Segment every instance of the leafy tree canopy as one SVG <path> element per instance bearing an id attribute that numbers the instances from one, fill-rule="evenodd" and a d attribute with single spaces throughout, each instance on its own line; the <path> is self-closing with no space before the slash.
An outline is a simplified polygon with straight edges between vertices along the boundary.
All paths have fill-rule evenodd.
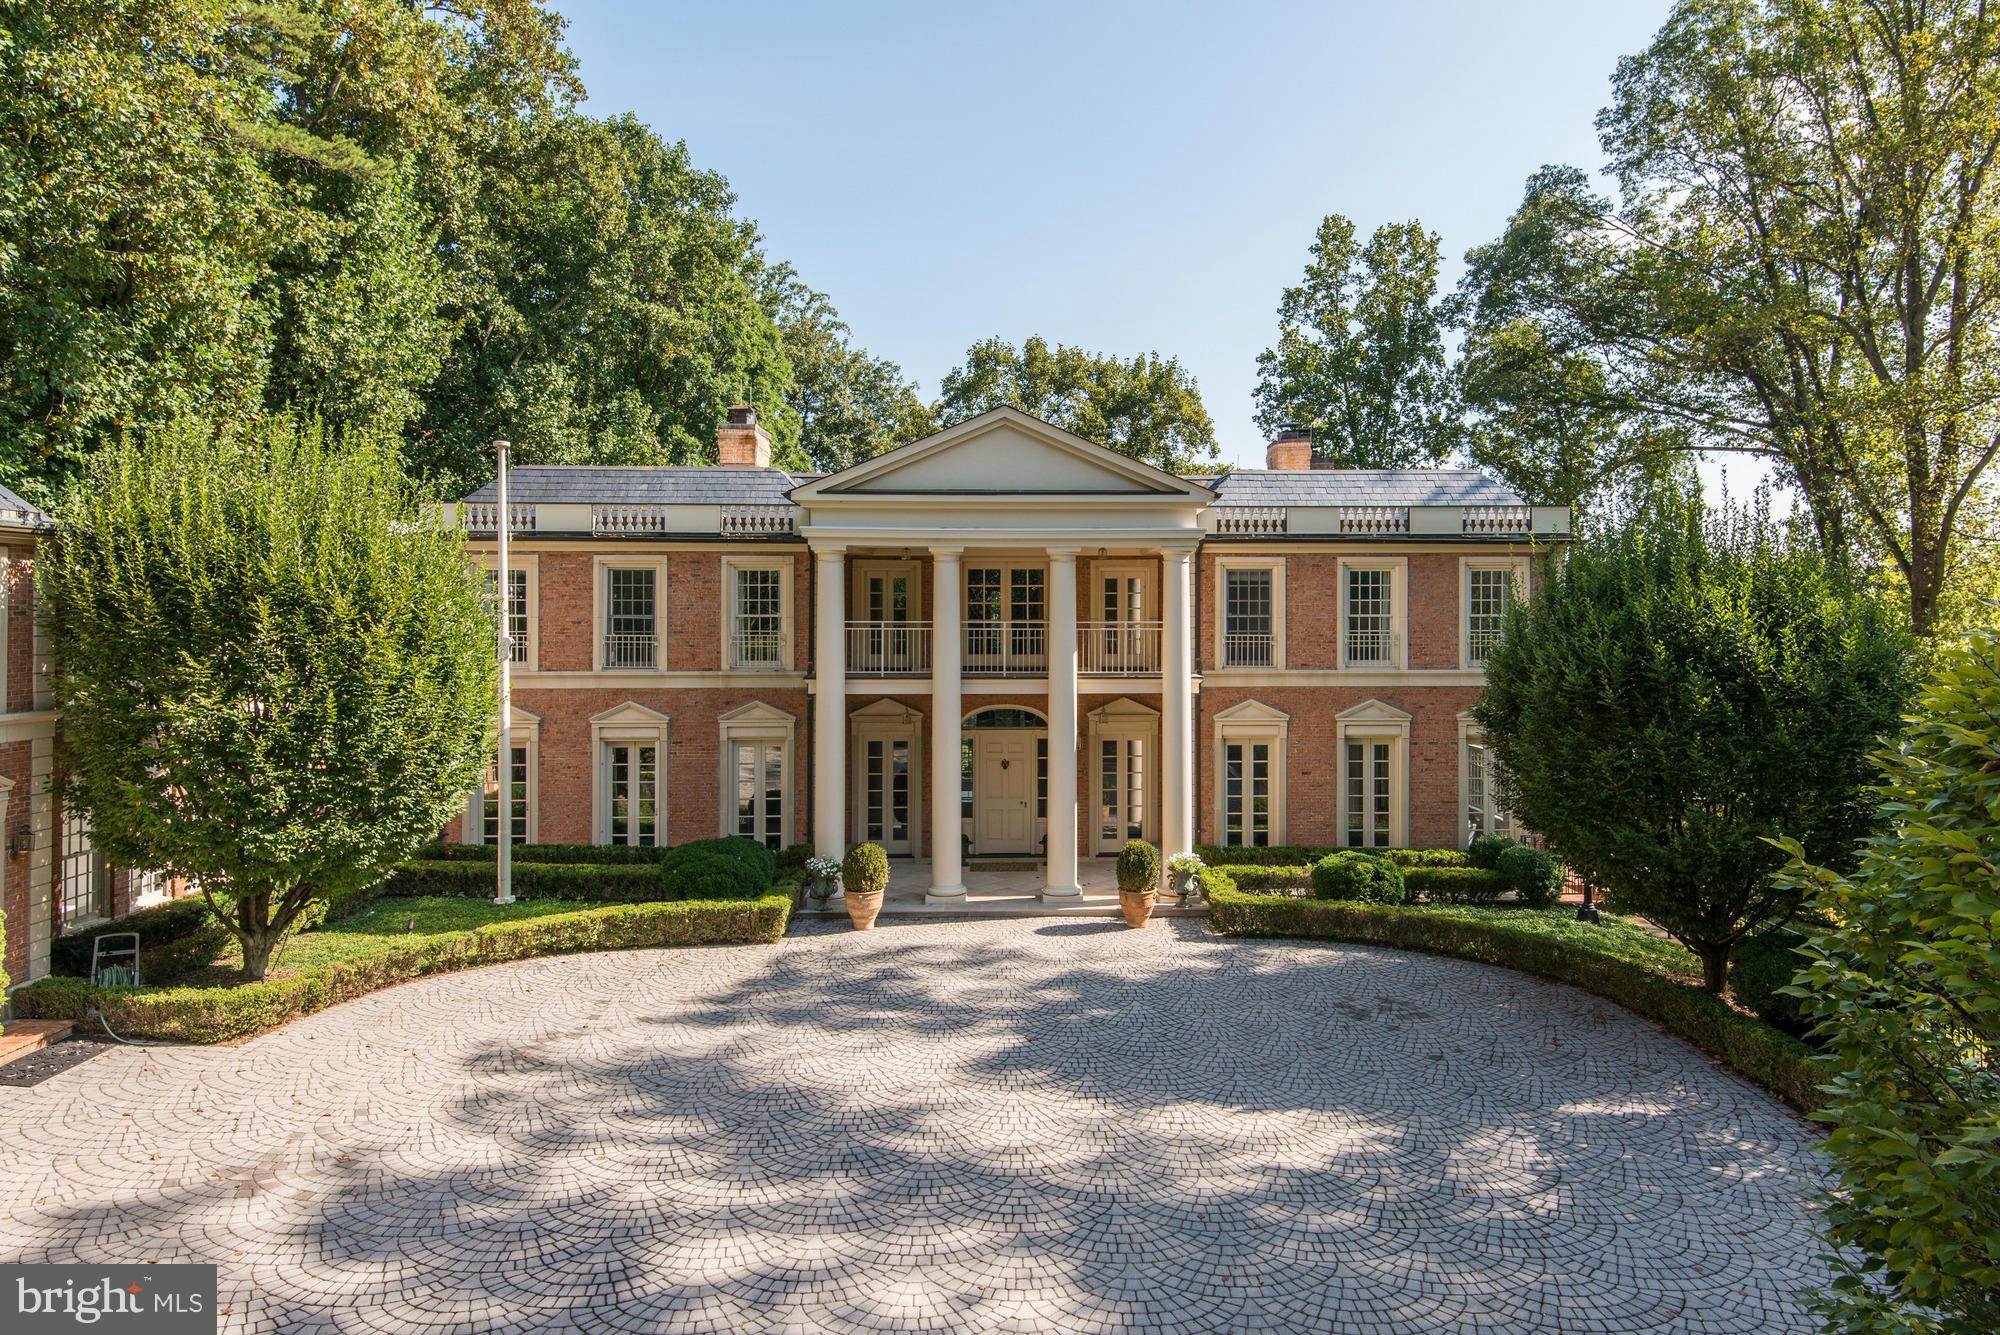
<path id="1" fill-rule="evenodd" d="M 1449 310 L 1437 295 L 1440 238 L 1417 222 L 1384 225 L 1362 246 L 1350 219 L 1329 214 L 1318 228 L 1302 283 L 1285 289 L 1279 307 L 1279 343 L 1258 356 L 1259 381 L 1255 393 L 1257 423 L 1269 438 L 1286 422 L 1314 427 L 1316 454 L 1343 468 L 1402 468 L 1438 465 L 1459 446 L 1459 418 L 1442 341 Z"/>
<path id="2" fill-rule="evenodd" d="M 1018 348 L 997 336 L 971 345 L 963 364 L 946 374 L 934 412 L 939 426 L 947 426 L 1008 403 L 1072 433 L 1169 471 L 1191 471 L 1213 466 L 1218 457 L 1212 425 L 1195 381 L 1175 359 L 1144 352 L 1128 360 L 1058 344 L 1034 335 Z"/>
<path id="3" fill-rule="evenodd" d="M 494 695 L 493 620 L 479 579 L 465 561 L 461 536 L 416 502 L 396 462 L 397 441 L 350 432 L 343 441 L 278 420 L 223 437 L 198 425 L 143 431 L 99 449 L 61 515 L 61 534 L 40 563 L 40 598 L 64 723 L 64 802 L 89 819 L 97 846 L 119 863 L 188 877 L 207 894 L 242 947 L 247 977 L 260 978 L 277 944 L 331 896 L 372 884 L 459 810 L 484 771 Z"/>
<path id="4" fill-rule="evenodd" d="M 1912 682 L 1913 643 L 1892 613 L 1824 559 L 1816 544 L 1773 529 L 1761 511 L 1709 516 L 1696 492 L 1655 496 L 1630 522 L 1575 546 L 1529 600 L 1514 604 L 1488 666 L 1486 692 L 1473 710 L 1498 761 L 1501 804 L 1624 910 L 1649 917 L 1701 958 L 1709 990 L 1722 989 L 1730 947 L 1739 937 L 1791 914 L 1799 893 L 1772 878 L 1783 860 L 1766 841 L 1791 834 L 1821 859 L 1840 863 L 1873 823 L 1869 755 L 1894 728 Z"/>
<path id="5" fill-rule="evenodd" d="M 806 467 L 817 471 L 834 472 L 936 430 L 935 416 L 895 362 L 873 356 L 852 343 L 849 329 L 828 297 L 803 283 L 791 265 L 782 262 L 765 269 L 762 301 L 777 323 L 793 379 L 784 401 L 798 421 L 798 444 Z"/>

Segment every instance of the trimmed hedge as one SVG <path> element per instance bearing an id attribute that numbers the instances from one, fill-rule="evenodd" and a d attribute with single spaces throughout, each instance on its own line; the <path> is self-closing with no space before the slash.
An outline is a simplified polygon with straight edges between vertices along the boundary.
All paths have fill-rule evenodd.
<path id="1" fill-rule="evenodd" d="M 657 864 L 673 850 L 663 845 L 515 844 L 511 860 L 515 865 L 576 863 L 602 865 L 629 864 Z M 497 859 L 497 845 L 446 843 L 433 843 L 422 845 L 412 856 L 414 860 L 461 861 L 492 863 Z"/>
<path id="2" fill-rule="evenodd" d="M 1446 908 L 1388 907 L 1358 903 L 1244 894 L 1225 871 L 1212 868 L 1202 873 L 1212 926 L 1226 934 L 1366 943 L 1456 957 L 1518 970 L 1590 991 L 1661 1025 L 1805 1113 L 1824 1103 L 1808 1048 L 1796 1039 L 1732 1007 L 1692 983 L 1678 981 L 1650 968 L 1521 927 L 1468 919 Z"/>
<path id="3" fill-rule="evenodd" d="M 659 866 L 649 863 L 594 865 L 560 862 L 523 862 L 512 865 L 512 891 L 517 899 L 559 899 L 601 903 L 665 902 L 685 897 L 670 890 Z M 492 897 L 496 888 L 494 861 L 490 859 L 416 859 L 401 864 L 368 895 L 329 911 L 328 920 L 336 920 L 359 908 L 366 898 L 440 896 L 463 897 Z"/>
<path id="4" fill-rule="evenodd" d="M 213 1043 L 252 1035 L 353 998 L 426 975 L 547 955 L 617 949 L 774 942 L 782 937 L 790 915 L 790 894 L 770 893 L 752 900 L 728 902 L 676 902 L 614 905 L 434 935 L 362 960 L 321 966 L 292 976 L 232 987 L 95 988 L 77 977 L 51 977 L 14 992 L 11 999 L 20 1017 L 83 1021 L 94 1004 L 118 1035 L 193 1043 Z"/>
<path id="5" fill-rule="evenodd" d="M 1210 866 L 1309 867 L 1334 854 L 1346 852 L 1362 852 L 1385 858 L 1401 867 L 1463 867 L 1472 865 L 1466 852 L 1457 849 L 1429 848 L 1350 848 L 1331 846 L 1284 845 L 1263 847 L 1220 847 L 1212 845 L 1197 845 L 1194 850 Z"/>
<path id="6" fill-rule="evenodd" d="M 777 871 L 775 854 L 763 844 L 749 838 L 733 836 L 690 841 L 674 847 L 660 863 L 671 884 L 679 867 L 692 864 L 694 859 L 719 858 L 743 868 L 747 888 L 753 893 L 760 893 L 771 885 Z"/>
<path id="7" fill-rule="evenodd" d="M 1511 881 L 1521 905 L 1533 908 L 1546 907 L 1559 899 L 1564 880 L 1564 867 L 1553 854 L 1521 843 L 1517 843 L 1500 851 L 1495 865 L 1497 870 Z"/>
<path id="8" fill-rule="evenodd" d="M 1516 885 L 1501 872 L 1473 866 L 1418 866 L 1405 869 L 1403 874 L 1406 887 L 1412 899 L 1436 903 L 1461 904 L 1489 904 L 1497 902 Z"/>
<path id="9" fill-rule="evenodd" d="M 57 937 L 50 945 L 50 972 L 55 975 L 81 978 L 88 977 L 94 941 L 102 935 L 138 932 L 142 954 L 142 976 L 150 969 L 155 953 L 191 940 L 210 942 L 219 934 L 226 939 L 227 931 L 215 921 L 203 896 L 195 895 L 140 909 L 121 918 L 96 924 Z M 163 960 L 186 952 L 177 950 L 160 956 Z"/>
<path id="10" fill-rule="evenodd" d="M 1312 894 L 1319 899 L 1399 904 L 1408 897 L 1401 869 L 1388 859 L 1358 850 L 1348 850 L 1328 855 L 1313 866 L 1311 873 Z"/>

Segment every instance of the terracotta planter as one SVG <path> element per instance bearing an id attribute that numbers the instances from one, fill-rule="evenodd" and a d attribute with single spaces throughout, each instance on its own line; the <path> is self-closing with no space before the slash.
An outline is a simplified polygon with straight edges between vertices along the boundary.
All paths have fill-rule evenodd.
<path id="1" fill-rule="evenodd" d="M 1135 927 L 1145 926 L 1152 915 L 1156 899 L 1155 891 L 1134 892 L 1121 890 L 1119 894 L 1120 906 L 1128 926 Z"/>
<path id="2" fill-rule="evenodd" d="M 881 910 L 885 891 L 861 893 L 850 890 L 845 895 L 846 906 L 854 929 L 864 931 L 872 929 Z"/>

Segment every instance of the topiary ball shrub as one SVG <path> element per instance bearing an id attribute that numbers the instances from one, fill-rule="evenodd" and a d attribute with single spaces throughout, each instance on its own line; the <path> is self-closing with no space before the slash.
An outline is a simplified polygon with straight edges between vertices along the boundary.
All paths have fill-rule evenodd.
<path id="1" fill-rule="evenodd" d="M 1782 994 L 1779 990 L 1792 984 L 1795 975 L 1806 966 L 1806 958 L 1796 952 L 1807 937 L 1797 926 L 1781 924 L 1739 941 L 1732 950 L 1730 960 L 1730 986 L 1737 1002 L 1774 1027 L 1801 1038 L 1814 1026 L 1803 1010 L 1803 999 Z"/>
<path id="2" fill-rule="evenodd" d="M 889 877 L 889 867 L 886 851 L 877 843 L 863 843 L 850 848 L 843 861 L 842 882 L 846 894 L 850 896 L 885 892 Z"/>
<path id="3" fill-rule="evenodd" d="M 1524 844 L 1517 843 L 1501 851 L 1496 868 L 1513 883 L 1519 905 L 1529 908 L 1546 908 L 1558 900 L 1564 881 L 1564 869 L 1559 860 L 1547 852 Z"/>
<path id="4" fill-rule="evenodd" d="M 1402 869 L 1388 859 L 1358 850 L 1346 850 L 1331 854 L 1315 864 L 1312 870 L 1312 887 L 1315 898 L 1395 905 L 1404 903 L 1408 895 Z"/>
<path id="5" fill-rule="evenodd" d="M 1502 856 L 1508 848 L 1520 846 L 1520 841 L 1509 836 L 1489 833 L 1482 833 L 1474 838 L 1466 850 L 1467 856 L 1473 866 L 1486 869 L 1497 869 Z"/>
<path id="6" fill-rule="evenodd" d="M 1121 892 L 1142 893 L 1156 890 L 1159 883 L 1162 865 L 1158 848 L 1142 840 L 1131 840 L 1124 845 L 1118 856 L 1116 864 L 1116 879 Z"/>

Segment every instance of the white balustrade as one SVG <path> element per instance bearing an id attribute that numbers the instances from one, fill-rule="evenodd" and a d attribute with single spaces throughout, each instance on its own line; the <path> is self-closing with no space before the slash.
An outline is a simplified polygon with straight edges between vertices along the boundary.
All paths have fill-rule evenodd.
<path id="1" fill-rule="evenodd" d="M 789 504 L 739 504 L 721 506 L 720 533 L 725 537 L 789 536 L 797 530 L 797 508 Z"/>
<path id="2" fill-rule="evenodd" d="M 614 536 L 663 534 L 667 531 L 668 506 L 659 504 L 592 504 L 592 534 Z"/>
<path id="3" fill-rule="evenodd" d="M 963 673 L 968 676 L 999 676 L 1037 674 L 1047 671 L 1047 643 L 1046 624 L 1038 620 L 993 620 L 964 622 L 962 629 Z"/>
<path id="4" fill-rule="evenodd" d="M 1283 506 L 1219 505 L 1212 509 L 1214 532 L 1219 535 L 1250 536 L 1283 535 L 1288 531 L 1288 508 Z"/>
<path id="5" fill-rule="evenodd" d="M 1409 529 L 1409 508 L 1405 506 L 1365 505 L 1347 505 L 1338 507 L 1337 516 L 1339 531 L 1346 533 L 1407 533 Z"/>
<path id="6" fill-rule="evenodd" d="M 1532 532 L 1532 520 L 1530 506 L 1487 505 L 1483 506 L 1469 506 L 1461 508 L 1461 532 L 1468 534 L 1526 534 Z"/>
<path id="7" fill-rule="evenodd" d="M 498 504 L 489 502 L 465 502 L 460 507 L 459 514 L 462 527 L 468 532 L 481 533 L 494 533 L 498 531 Z M 509 503 L 510 533 L 535 532 L 537 525 L 537 506 L 532 503 Z"/>
<path id="8" fill-rule="evenodd" d="M 848 621 L 847 626 L 847 670 L 850 675 L 873 676 L 925 675 L 929 672 L 932 623 L 911 621 L 888 622 Z"/>
<path id="9" fill-rule="evenodd" d="M 1078 629 L 1080 673 L 1097 675 L 1155 675 L 1161 671 L 1161 643 L 1163 624 L 1159 621 L 1079 622 Z"/>

